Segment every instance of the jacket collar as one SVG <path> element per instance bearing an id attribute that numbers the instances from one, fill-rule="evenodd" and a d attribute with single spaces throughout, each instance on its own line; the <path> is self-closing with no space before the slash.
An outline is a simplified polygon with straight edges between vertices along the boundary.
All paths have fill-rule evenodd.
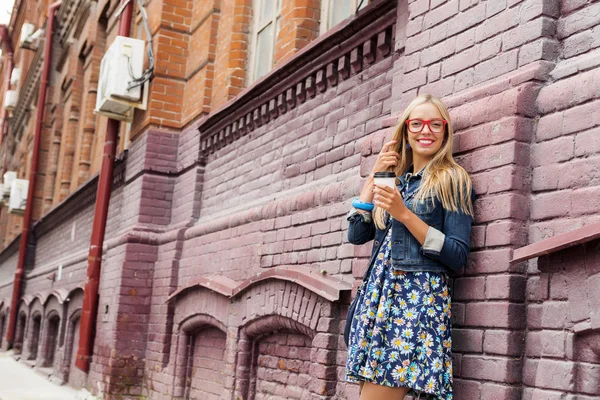
<path id="1" fill-rule="evenodd" d="M 414 167 L 412 164 L 406 171 L 404 174 L 398 177 L 401 186 L 403 186 L 406 182 L 408 180 L 412 178 L 419 179 L 421 179 L 424 173 L 425 168 L 421 169 L 417 174 L 413 174 L 413 171 Z"/>

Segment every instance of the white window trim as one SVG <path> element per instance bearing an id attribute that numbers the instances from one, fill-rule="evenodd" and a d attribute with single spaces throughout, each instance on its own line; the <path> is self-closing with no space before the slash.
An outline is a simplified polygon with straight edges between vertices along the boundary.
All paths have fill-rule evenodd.
<path id="1" fill-rule="evenodd" d="M 279 11 L 276 10 L 273 14 L 271 20 L 264 22 L 261 26 L 259 19 L 262 12 L 261 6 L 262 0 L 253 0 L 253 5 L 252 28 L 250 34 L 250 52 L 248 57 L 247 80 L 250 84 L 259 79 L 254 78 L 256 58 L 257 57 L 258 35 L 262 30 L 272 23 L 274 28 L 273 41 L 271 49 L 271 63 L 273 64 L 275 53 L 275 48 L 277 40 L 277 34 L 276 27 L 277 19 L 280 18 L 281 10 L 281 0 L 278 1 Z M 272 70 L 273 65 L 271 65 Z"/>
<path id="2" fill-rule="evenodd" d="M 329 19 L 330 17 L 330 11 L 331 5 L 332 0 L 321 0 L 321 17 L 320 30 L 320 34 L 323 34 L 335 26 L 335 25 L 329 27 L 330 23 Z M 351 4 L 350 10 L 356 10 L 356 8 L 360 2 L 360 0 L 349 0 Z M 365 7 L 371 0 L 363 0 L 363 3 L 361 9 Z M 347 17 L 349 17 L 354 14 L 352 14 Z"/>

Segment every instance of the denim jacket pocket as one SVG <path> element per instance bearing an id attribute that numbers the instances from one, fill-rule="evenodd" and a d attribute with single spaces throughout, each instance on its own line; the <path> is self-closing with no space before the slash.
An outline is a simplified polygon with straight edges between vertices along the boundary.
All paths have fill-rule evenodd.
<path id="1" fill-rule="evenodd" d="M 392 260 L 398 260 L 396 261 L 404 260 L 406 257 L 405 252 L 406 254 L 406 246 L 405 242 L 406 238 L 393 238 L 391 256 Z"/>
<path id="2" fill-rule="evenodd" d="M 435 200 L 430 197 L 418 201 L 414 200 L 415 202 L 412 206 L 413 210 L 412 211 L 421 219 L 426 222 L 430 225 L 440 219 L 437 215 L 439 210 Z"/>

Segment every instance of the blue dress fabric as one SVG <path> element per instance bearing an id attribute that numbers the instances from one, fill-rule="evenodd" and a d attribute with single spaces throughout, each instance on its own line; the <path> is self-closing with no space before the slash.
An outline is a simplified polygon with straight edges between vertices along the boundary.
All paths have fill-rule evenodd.
<path id="1" fill-rule="evenodd" d="M 390 387 L 409 387 L 411 395 L 430 400 L 453 400 L 451 334 L 451 303 L 447 274 L 434 272 L 409 272 L 392 269 L 390 261 L 391 245 L 391 227 L 375 260 L 370 275 L 357 292 L 356 307 L 351 325 L 346 372 L 346 380 L 353 382 L 369 382 Z"/>

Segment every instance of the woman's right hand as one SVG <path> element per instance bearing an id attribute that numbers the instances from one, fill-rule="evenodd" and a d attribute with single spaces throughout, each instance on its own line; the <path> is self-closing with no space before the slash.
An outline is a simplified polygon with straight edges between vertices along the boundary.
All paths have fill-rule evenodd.
<path id="1" fill-rule="evenodd" d="M 370 176 L 373 177 L 375 172 L 384 172 L 388 171 L 390 167 L 396 167 L 399 161 L 400 155 L 397 151 L 390 151 L 390 148 L 397 142 L 395 139 L 384 144 L 382 148 L 372 169 Z"/>
<path id="2" fill-rule="evenodd" d="M 388 150 L 397 142 L 395 139 L 384 144 L 378 156 L 370 174 L 367 179 L 363 187 L 359 196 L 359 200 L 369 203 L 373 201 L 374 193 L 373 194 L 374 184 L 374 172 L 383 172 L 388 171 L 390 167 L 394 167 L 398 165 L 400 156 L 397 152 Z"/>

